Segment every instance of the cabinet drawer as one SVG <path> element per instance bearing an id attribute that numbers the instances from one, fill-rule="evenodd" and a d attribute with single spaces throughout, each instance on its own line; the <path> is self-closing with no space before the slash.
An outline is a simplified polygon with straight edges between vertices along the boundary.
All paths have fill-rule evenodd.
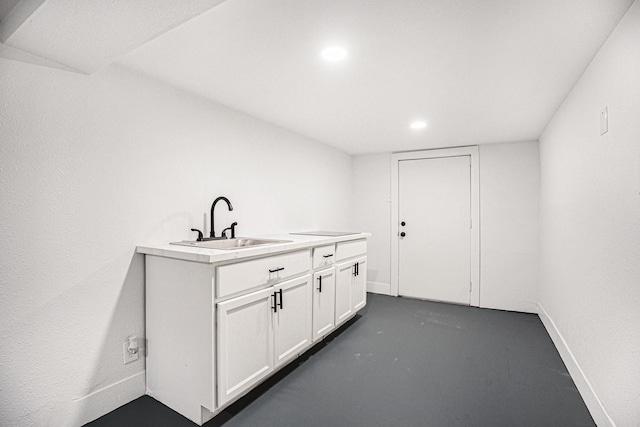
<path id="1" fill-rule="evenodd" d="M 220 298 L 235 294 L 265 285 L 275 283 L 288 278 L 308 272 L 311 266 L 309 249 L 285 254 L 270 256 L 249 261 L 235 263 L 217 267 L 216 294 L 219 299 Z"/>
<path id="2" fill-rule="evenodd" d="M 315 269 L 327 266 L 329 266 L 334 263 L 335 259 L 335 245 L 334 244 L 313 248 L 313 268 Z"/>
<path id="3" fill-rule="evenodd" d="M 367 248 L 367 243 L 365 239 L 360 240 L 343 242 L 337 244 L 336 255 L 336 261 L 351 258 L 360 255 L 366 254 Z"/>

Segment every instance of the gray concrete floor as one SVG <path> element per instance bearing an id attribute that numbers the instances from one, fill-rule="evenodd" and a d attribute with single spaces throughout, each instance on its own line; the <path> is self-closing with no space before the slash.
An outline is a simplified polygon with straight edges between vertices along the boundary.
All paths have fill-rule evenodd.
<path id="1" fill-rule="evenodd" d="M 368 304 L 356 319 L 209 422 L 205 426 L 401 426 L 593 426 L 594 422 L 544 327 L 536 315 L 483 309 L 369 294 Z M 192 422 L 145 395 L 89 424 L 94 427 L 112 426 L 193 426 Z"/>

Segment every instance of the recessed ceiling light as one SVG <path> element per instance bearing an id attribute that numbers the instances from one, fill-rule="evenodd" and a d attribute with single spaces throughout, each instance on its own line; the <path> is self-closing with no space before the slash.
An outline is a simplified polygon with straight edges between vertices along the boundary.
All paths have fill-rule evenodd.
<path id="1" fill-rule="evenodd" d="M 324 49 L 321 53 L 321 55 L 325 60 L 330 61 L 339 61 L 345 59 L 347 55 L 347 51 L 343 48 L 338 46 L 331 46 L 333 47 L 328 47 Z"/>
<path id="2" fill-rule="evenodd" d="M 417 120 L 419 121 L 414 121 L 410 124 L 410 128 L 416 130 L 422 129 L 426 128 L 427 124 L 425 121 L 423 121 Z"/>

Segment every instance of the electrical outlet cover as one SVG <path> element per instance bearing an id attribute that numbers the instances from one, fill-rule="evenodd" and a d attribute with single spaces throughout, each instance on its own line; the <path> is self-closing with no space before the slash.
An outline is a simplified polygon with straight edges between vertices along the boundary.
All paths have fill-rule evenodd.
<path id="1" fill-rule="evenodd" d="M 139 351 L 134 354 L 131 354 L 128 349 L 129 345 L 129 341 L 127 341 L 123 343 L 123 363 L 126 364 L 136 361 L 139 357 Z"/>

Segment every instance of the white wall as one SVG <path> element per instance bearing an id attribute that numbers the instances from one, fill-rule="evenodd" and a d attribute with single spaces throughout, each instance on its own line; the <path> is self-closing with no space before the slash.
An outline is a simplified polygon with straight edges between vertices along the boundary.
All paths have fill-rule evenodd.
<path id="1" fill-rule="evenodd" d="M 391 185 L 390 175 L 391 171 L 390 154 L 382 153 L 383 154 L 362 155 L 353 157 L 353 202 L 355 229 L 359 231 L 367 231 L 373 235 L 368 239 L 367 254 L 368 258 L 367 281 L 368 291 L 386 294 L 390 294 L 390 241 L 391 201 L 390 197 Z"/>
<path id="2" fill-rule="evenodd" d="M 219 195 L 228 195 L 236 210 L 229 214 L 224 206 L 218 206 L 218 231 L 235 219 L 240 235 L 275 233 L 307 229 L 348 229 L 351 212 L 351 158 L 346 154 L 249 117 L 149 81 L 122 68 L 110 67 L 88 76 L 0 59 L 0 371 L 0 425 L 80 425 L 144 393 L 144 361 L 122 365 L 122 343 L 130 333 L 143 337 L 143 257 L 134 253 L 137 244 L 173 241 L 196 237 L 188 228 L 201 228 L 212 200 Z"/>
<path id="3" fill-rule="evenodd" d="M 548 125 L 540 139 L 541 184 L 540 293 L 541 314 L 586 402 L 599 425 L 640 426 L 640 229 L 640 2 L 636 0 Z M 609 133 L 599 135 L 599 111 L 606 106 L 609 112 Z"/>
<path id="4" fill-rule="evenodd" d="M 481 145 L 479 149 L 480 159 L 480 200 L 481 254 L 480 305 L 482 307 L 537 313 L 538 253 L 539 165 L 538 143 L 534 141 L 513 143 Z"/>
<path id="5" fill-rule="evenodd" d="M 480 145 L 480 222 L 481 230 L 480 253 L 481 263 L 480 306 L 516 311 L 537 312 L 538 251 L 537 247 L 539 171 L 538 164 L 538 147 L 536 142 L 520 142 L 515 143 Z M 369 265 L 369 289 L 382 293 L 390 290 L 390 255 L 391 224 L 389 195 L 391 176 L 390 153 L 354 156 L 353 164 L 356 228 L 372 232 L 368 243 Z"/>

